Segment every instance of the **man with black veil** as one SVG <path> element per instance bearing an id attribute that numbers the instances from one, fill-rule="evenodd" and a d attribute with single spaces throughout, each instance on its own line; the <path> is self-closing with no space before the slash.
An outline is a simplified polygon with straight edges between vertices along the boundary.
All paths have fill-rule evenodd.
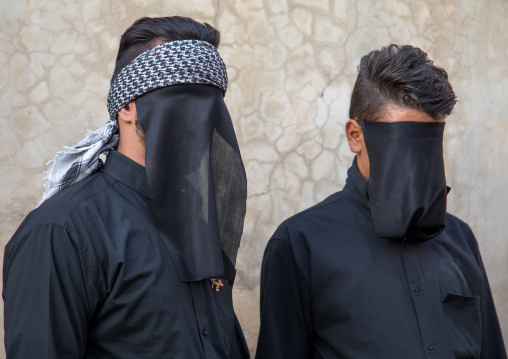
<path id="1" fill-rule="evenodd" d="M 220 39 L 219 32 L 209 25 L 176 16 L 161 18 L 141 18 L 122 35 L 108 99 L 109 122 L 74 146 L 58 153 L 51 163 L 46 180 L 46 191 L 39 206 L 29 214 L 6 246 L 4 259 L 5 345 L 8 358 L 249 358 L 243 334 L 233 309 L 232 298 L 236 256 L 243 230 L 246 200 L 246 177 L 231 119 L 223 99 L 227 88 L 226 68 L 217 50 Z"/>
<path id="2" fill-rule="evenodd" d="M 443 158 L 443 135 L 446 118 L 457 101 L 445 70 L 435 66 L 426 53 L 416 47 L 391 45 L 371 52 L 361 59 L 358 76 L 352 92 L 350 111 L 345 130 L 350 149 L 356 156 L 349 170 L 345 187 L 322 202 L 294 216 L 282 223 L 268 243 L 263 260 L 261 278 L 261 325 L 256 356 L 260 358 L 388 358 L 392 359 L 469 358 L 504 359 L 506 355 L 491 293 L 476 239 L 467 224 L 446 212 L 447 189 Z"/>

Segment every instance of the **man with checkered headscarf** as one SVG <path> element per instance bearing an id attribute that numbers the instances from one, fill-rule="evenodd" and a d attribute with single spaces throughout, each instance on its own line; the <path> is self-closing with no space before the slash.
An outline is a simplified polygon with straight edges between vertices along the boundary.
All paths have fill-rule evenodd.
<path id="1" fill-rule="evenodd" d="M 58 153 L 50 163 L 46 181 L 46 190 L 39 207 L 29 214 L 6 247 L 4 257 L 5 346 L 8 358 L 249 358 L 242 331 L 233 310 L 232 297 L 236 256 L 242 234 L 246 200 L 246 177 L 233 126 L 223 99 L 227 88 L 226 68 L 216 49 L 219 43 L 219 32 L 209 25 L 180 17 L 143 18 L 135 22 L 122 36 L 108 100 L 109 121 L 76 145 Z M 106 156 L 105 164 L 100 158 Z"/>

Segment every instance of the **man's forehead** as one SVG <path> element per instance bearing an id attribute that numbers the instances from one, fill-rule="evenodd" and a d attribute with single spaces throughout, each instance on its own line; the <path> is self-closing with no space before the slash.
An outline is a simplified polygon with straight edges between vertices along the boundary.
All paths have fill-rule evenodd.
<path id="1" fill-rule="evenodd" d="M 411 108 L 404 107 L 393 104 L 388 104 L 383 114 L 379 118 L 378 122 L 390 122 L 388 123 L 397 122 L 444 122 L 444 119 L 440 120 L 436 120 L 423 111 Z"/>

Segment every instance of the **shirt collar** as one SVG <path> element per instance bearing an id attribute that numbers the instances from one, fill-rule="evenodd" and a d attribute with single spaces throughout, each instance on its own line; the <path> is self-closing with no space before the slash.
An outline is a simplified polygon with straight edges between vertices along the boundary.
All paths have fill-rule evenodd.
<path id="1" fill-rule="evenodd" d="M 108 155 L 107 159 L 103 168 L 102 172 L 135 191 L 148 198 L 150 198 L 150 196 L 146 174 L 145 167 L 139 164 L 115 150 L 111 150 Z"/>
<path id="2" fill-rule="evenodd" d="M 346 180 L 346 184 L 344 188 L 345 194 L 351 199 L 356 202 L 361 206 L 370 211 L 367 189 L 368 184 L 368 180 L 362 177 L 358 169 L 356 156 L 351 166 L 348 171 L 348 175 Z"/>

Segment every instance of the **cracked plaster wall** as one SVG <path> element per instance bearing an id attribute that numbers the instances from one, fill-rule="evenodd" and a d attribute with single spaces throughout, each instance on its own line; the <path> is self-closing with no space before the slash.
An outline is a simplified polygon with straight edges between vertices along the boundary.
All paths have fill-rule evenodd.
<path id="1" fill-rule="evenodd" d="M 96 129 L 107 120 L 105 102 L 120 34 L 136 19 L 142 16 L 185 15 L 212 24 L 222 32 L 220 51 L 228 67 L 230 85 L 226 100 L 234 122 L 247 171 L 249 186 L 248 210 L 243 242 L 239 256 L 235 296 L 235 305 L 250 347 L 254 353 L 258 323 L 258 288 L 260 261 L 266 242 L 279 223 L 287 217 L 323 199 L 343 186 L 347 170 L 353 158 L 345 141 L 343 126 L 348 117 L 348 103 L 359 60 L 363 54 L 392 42 L 413 44 L 426 50 L 437 64 L 447 69 L 460 102 L 447 124 L 445 146 L 448 183 L 453 189 L 449 197 L 449 210 L 469 223 L 478 237 L 504 333 L 508 339 L 508 220 L 508 194 L 505 183 L 508 177 L 508 150 L 505 143 L 508 133 L 508 67 L 505 62 L 508 55 L 508 2 L 501 0 L 357 0 L 187 0 L 99 0 L 67 1 L 3 0 L 0 4 L 0 110 L 2 125 L 0 136 L 0 240 L 3 247 L 27 213 L 36 205 L 42 194 L 42 180 L 46 162 L 64 145 L 71 145 L 83 137 L 86 129 Z"/>

